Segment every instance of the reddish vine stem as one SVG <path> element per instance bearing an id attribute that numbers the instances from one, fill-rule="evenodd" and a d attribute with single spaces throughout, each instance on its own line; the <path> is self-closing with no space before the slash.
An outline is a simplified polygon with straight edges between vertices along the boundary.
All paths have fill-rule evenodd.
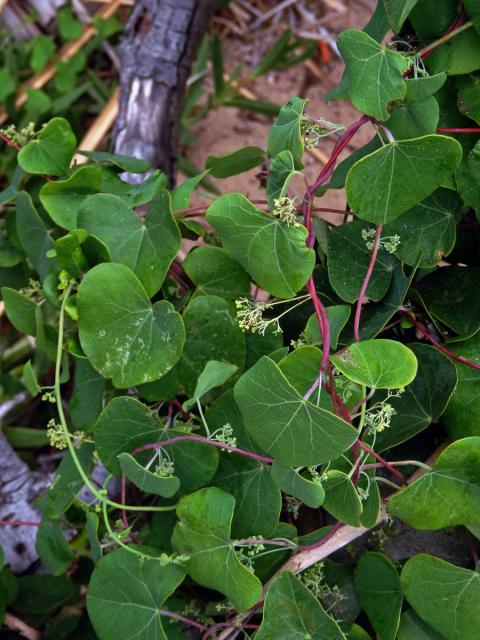
<path id="1" fill-rule="evenodd" d="M 0 140 L 1 140 L 7 144 L 9 146 L 19 151 L 21 150 L 21 147 L 5 136 L 1 133 L 0 134 Z"/>
<path id="2" fill-rule="evenodd" d="M 360 319 L 362 307 L 366 293 L 376 261 L 382 229 L 382 225 L 378 224 L 376 229 L 370 261 L 368 267 L 360 292 L 356 308 L 354 322 L 354 341 L 359 343 L 360 339 L 359 329 L 360 325 Z"/>
<path id="3" fill-rule="evenodd" d="M 196 628 L 202 631 L 206 631 L 208 628 L 204 625 L 192 619 L 177 613 L 169 611 L 170 610 L 160 609 L 158 612 L 160 616 L 165 616 L 184 623 Z"/>
<path id="4" fill-rule="evenodd" d="M 330 531 L 318 541 L 309 545 L 303 546 L 299 548 L 298 553 L 309 550 L 316 549 L 320 547 L 333 537 L 338 530 L 342 525 L 341 521 L 337 521 L 332 527 Z"/>
<path id="5" fill-rule="evenodd" d="M 433 336 L 429 333 L 427 329 L 422 323 L 415 319 L 411 312 L 406 309 L 400 309 L 401 313 L 419 330 L 421 334 L 443 353 L 453 360 L 477 370 L 480 370 L 480 365 L 453 353 L 444 346 Z"/>
<path id="6" fill-rule="evenodd" d="M 377 460 L 403 483 L 405 483 L 406 479 L 404 475 L 394 468 L 388 461 L 383 458 L 367 445 L 359 439 L 355 443 L 362 449 L 371 455 Z"/>
<path id="7" fill-rule="evenodd" d="M 259 455 L 236 447 L 202 437 L 190 435 L 186 435 L 184 436 L 178 436 L 159 442 L 143 445 L 133 450 L 132 455 L 135 455 L 144 451 L 155 449 L 174 444 L 178 442 L 186 441 L 197 442 L 209 445 L 248 457 L 255 460 L 268 464 L 273 464 L 273 459 L 268 457 Z"/>
<path id="8" fill-rule="evenodd" d="M 480 128 L 449 128 L 445 128 L 441 127 L 443 128 L 437 128 L 436 131 L 438 133 L 476 133 L 480 134 Z"/>

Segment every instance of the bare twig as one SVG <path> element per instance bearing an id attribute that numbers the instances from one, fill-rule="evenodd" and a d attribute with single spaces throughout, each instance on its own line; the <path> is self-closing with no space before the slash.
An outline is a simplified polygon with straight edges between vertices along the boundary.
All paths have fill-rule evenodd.
<path id="1" fill-rule="evenodd" d="M 3 624 L 10 629 L 19 632 L 21 636 L 22 636 L 28 640 L 41 640 L 43 633 L 29 626 L 24 622 L 15 616 L 9 613 L 5 613 L 3 621 Z"/>

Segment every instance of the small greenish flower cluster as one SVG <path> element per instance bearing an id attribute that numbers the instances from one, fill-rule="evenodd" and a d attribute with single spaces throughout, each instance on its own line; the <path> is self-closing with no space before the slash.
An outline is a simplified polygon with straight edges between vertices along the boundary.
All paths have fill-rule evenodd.
<path id="1" fill-rule="evenodd" d="M 325 566 L 324 562 L 320 561 L 311 566 L 299 575 L 300 580 L 316 597 L 320 597 L 323 593 L 324 587 L 323 582 L 325 578 L 325 574 L 324 572 Z"/>
<path id="2" fill-rule="evenodd" d="M 41 397 L 42 401 L 45 401 L 54 404 L 56 403 L 56 397 L 54 392 L 50 391 L 46 391 Z"/>
<path id="3" fill-rule="evenodd" d="M 43 294 L 42 287 L 41 283 L 37 280 L 30 278 L 26 287 L 19 290 L 21 294 L 39 304 L 43 299 Z"/>
<path id="4" fill-rule="evenodd" d="M 263 336 L 269 325 L 274 324 L 274 334 L 283 333 L 277 319 L 265 320 L 262 315 L 264 311 L 271 309 L 273 305 L 269 303 L 264 303 L 256 301 L 252 301 L 246 298 L 241 298 L 235 301 L 237 311 L 236 316 L 240 327 L 244 332 L 249 331 L 253 333 L 257 332 Z"/>
<path id="5" fill-rule="evenodd" d="M 234 433 L 232 426 L 228 423 L 225 424 L 211 435 L 211 439 L 226 445 L 230 447 L 237 447 L 237 438 L 233 435 Z"/>
<path id="6" fill-rule="evenodd" d="M 389 253 L 393 254 L 401 243 L 400 236 L 396 234 L 392 236 L 387 236 L 380 239 L 379 246 L 381 246 Z M 374 245 L 374 239 L 376 231 L 375 228 L 371 228 L 367 229 L 362 229 L 362 239 L 365 241 L 367 249 L 372 250 Z"/>
<path id="7" fill-rule="evenodd" d="M 17 131 L 16 125 L 12 124 L 3 129 L 0 130 L 3 136 L 15 144 L 19 146 L 24 146 L 36 137 L 40 131 L 35 131 L 35 122 L 30 122 L 27 126 Z"/>
<path id="8" fill-rule="evenodd" d="M 321 138 L 325 137 L 334 133 L 344 130 L 344 126 L 339 124 L 330 122 L 322 118 L 316 121 L 305 114 L 301 122 L 301 131 L 306 149 L 312 149 L 317 147 Z"/>
<path id="9" fill-rule="evenodd" d="M 155 469 L 155 474 L 161 477 L 170 477 L 174 475 L 175 470 L 175 466 L 173 461 L 164 457 L 161 457 Z"/>
<path id="10" fill-rule="evenodd" d="M 254 568 L 253 564 L 253 560 L 260 554 L 265 550 L 265 545 L 261 543 L 256 544 L 254 541 L 256 537 L 252 537 L 252 544 L 240 548 L 236 550 L 237 555 L 240 560 L 246 567 L 248 569 L 253 572 Z"/>
<path id="11" fill-rule="evenodd" d="M 294 200 L 286 196 L 274 199 L 274 206 L 271 214 L 277 217 L 288 226 L 292 225 L 295 227 L 299 227 L 301 226 L 297 219 L 296 209 L 295 207 Z"/>
<path id="12" fill-rule="evenodd" d="M 287 512 L 290 513 L 295 520 L 298 519 L 300 509 L 303 503 L 297 498 L 290 496 L 286 496 L 285 499 Z"/>
<path id="13" fill-rule="evenodd" d="M 60 450 L 67 448 L 68 442 L 64 432 L 60 424 L 56 423 L 54 419 L 51 419 L 47 425 L 47 436 L 49 440 L 51 446 L 56 448 Z"/>
<path id="14" fill-rule="evenodd" d="M 319 466 L 311 466 L 313 467 L 308 467 L 308 472 L 310 473 L 311 477 L 311 481 L 317 484 L 321 485 L 322 483 L 323 475 L 319 470 Z"/>
<path id="15" fill-rule="evenodd" d="M 380 432 L 390 427 L 392 417 L 396 415 L 396 411 L 392 405 L 387 401 L 391 398 L 398 398 L 404 391 L 404 389 L 399 389 L 395 391 L 390 391 L 385 399 L 381 402 L 375 404 L 366 411 L 365 418 L 365 425 L 371 433 Z"/>
<path id="16" fill-rule="evenodd" d="M 74 285 L 76 281 L 72 279 L 70 275 L 67 271 L 63 270 L 61 270 L 59 275 L 59 279 L 58 283 L 57 288 L 62 291 L 66 289 L 69 285 L 70 286 Z"/>
<path id="17" fill-rule="evenodd" d="M 210 617 L 205 615 L 195 599 L 190 601 L 186 602 L 183 610 L 181 614 L 198 622 L 207 626 L 214 624 L 214 619 Z M 170 620 L 174 623 L 175 621 L 174 619 Z"/>

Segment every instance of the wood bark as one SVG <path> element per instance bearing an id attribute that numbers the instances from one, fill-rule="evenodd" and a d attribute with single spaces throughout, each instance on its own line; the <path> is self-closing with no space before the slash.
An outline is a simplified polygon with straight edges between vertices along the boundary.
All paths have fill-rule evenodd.
<path id="1" fill-rule="evenodd" d="M 138 0 L 127 25 L 127 34 L 121 46 L 122 63 L 120 108 L 114 134 L 114 146 L 117 153 L 131 155 L 148 160 L 165 172 L 173 185 L 176 169 L 179 123 L 186 82 L 193 57 L 217 3 L 216 0 Z M 131 175 L 131 181 L 142 179 Z"/>

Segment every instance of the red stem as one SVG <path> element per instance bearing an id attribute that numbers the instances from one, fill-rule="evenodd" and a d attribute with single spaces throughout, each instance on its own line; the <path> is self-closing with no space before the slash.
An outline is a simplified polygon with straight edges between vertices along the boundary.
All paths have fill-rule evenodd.
<path id="1" fill-rule="evenodd" d="M 17 150 L 18 151 L 20 151 L 21 147 L 5 136 L 1 133 L 0 134 L 0 140 L 4 141 L 7 145 Z"/>
<path id="2" fill-rule="evenodd" d="M 312 276 L 309 280 L 307 286 L 314 308 L 322 337 L 322 356 L 320 368 L 320 375 L 323 379 L 324 374 L 328 364 L 330 348 L 331 336 L 329 321 L 325 308 L 317 295 L 315 288 L 315 284 Z"/>
<path id="3" fill-rule="evenodd" d="M 303 552 L 303 551 L 315 549 L 320 547 L 333 537 L 338 530 L 342 526 L 341 522 L 337 521 L 332 527 L 330 531 L 318 541 L 310 545 L 300 547 L 297 553 Z"/>
<path id="4" fill-rule="evenodd" d="M 372 252 L 366 275 L 362 284 L 356 308 L 354 323 L 354 339 L 356 343 L 360 341 L 359 329 L 361 312 L 363 303 L 371 276 L 376 262 L 382 229 L 382 224 L 377 225 L 373 245 Z"/>
<path id="5" fill-rule="evenodd" d="M 159 442 L 147 444 L 139 447 L 133 450 L 132 455 L 148 450 L 160 448 L 164 446 L 172 445 L 178 442 L 185 441 L 197 442 L 209 445 L 248 457 L 255 460 L 268 464 L 272 464 L 274 459 L 249 452 L 242 449 L 205 438 L 191 435 L 186 435 L 184 436 L 178 436 Z"/>
<path id="6" fill-rule="evenodd" d="M 474 128 L 476 127 L 468 128 L 445 128 L 441 127 L 443 128 L 438 128 L 436 129 L 437 133 L 479 133 L 480 135 L 480 128 Z"/>
<path id="7" fill-rule="evenodd" d="M 409 321 L 420 331 L 425 338 L 430 341 L 433 345 L 450 358 L 458 362 L 477 370 L 480 370 L 480 365 L 455 354 L 450 351 L 431 335 L 423 324 L 416 320 L 410 312 L 404 309 L 400 309 L 401 313 L 406 316 Z"/>
<path id="8" fill-rule="evenodd" d="M 371 455 L 376 459 L 387 469 L 394 475 L 403 483 L 405 483 L 407 478 L 402 474 L 391 465 L 383 458 L 361 440 L 356 441 L 359 447 Z"/>
<path id="9" fill-rule="evenodd" d="M 206 631 L 207 627 L 196 621 L 180 614 L 166 610 L 161 609 L 157 612 L 162 616 L 169 617 L 176 620 L 184 623 L 194 627 L 202 631 Z"/>

